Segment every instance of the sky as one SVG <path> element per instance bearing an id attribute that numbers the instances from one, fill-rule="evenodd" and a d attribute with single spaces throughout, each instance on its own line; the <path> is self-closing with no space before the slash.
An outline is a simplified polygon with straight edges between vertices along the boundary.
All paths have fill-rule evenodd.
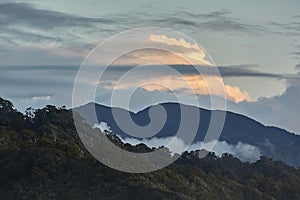
<path id="1" fill-rule="evenodd" d="M 89 52 L 101 42 L 115 34 L 132 29 L 150 27 L 167 28 L 181 33 L 175 34 L 171 31 L 154 32 L 148 31 L 143 37 L 133 40 L 115 40 L 112 50 L 118 49 L 122 45 L 126 47 L 131 41 L 150 46 L 154 44 L 162 48 L 171 48 L 175 54 L 150 49 L 137 51 L 126 54 L 114 62 L 115 66 L 107 74 L 97 89 L 96 101 L 103 104 L 108 104 L 113 89 L 125 68 L 131 66 L 157 62 L 164 65 L 170 65 L 179 70 L 183 76 L 171 76 L 160 69 L 151 68 L 151 72 L 140 71 L 130 76 L 115 89 L 125 94 L 138 84 L 144 84 L 144 80 L 169 86 L 169 90 L 179 92 L 189 105 L 191 92 L 186 91 L 186 79 L 203 107 L 209 107 L 209 92 L 223 99 L 220 91 L 215 90 L 208 92 L 202 77 L 194 73 L 189 64 L 195 64 L 204 71 L 206 80 L 213 83 L 224 81 L 224 91 L 228 110 L 244 114 L 267 125 L 277 126 L 300 134 L 300 126 L 298 122 L 300 117 L 299 99 L 300 95 L 300 16 L 299 12 L 300 2 L 296 0 L 283 1 L 275 0 L 260 1 L 256 0 L 244 2 L 235 0 L 221 1 L 147 1 L 143 0 L 119 1 L 75 0 L 71 1 L 53 0 L 0 0 L 0 95 L 13 101 L 16 107 L 23 112 L 28 107 L 40 107 L 50 104 L 71 106 L 73 86 L 77 71 Z M 142 86 L 135 100 L 131 100 L 132 110 L 136 111 L 154 103 L 174 99 L 167 90 L 158 85 L 153 84 Z M 209 74 L 212 66 L 217 66 L 221 76 Z M 100 57 L 104 60 L 112 53 L 108 51 Z M 191 62 L 187 63 L 181 56 L 189 58 Z"/>

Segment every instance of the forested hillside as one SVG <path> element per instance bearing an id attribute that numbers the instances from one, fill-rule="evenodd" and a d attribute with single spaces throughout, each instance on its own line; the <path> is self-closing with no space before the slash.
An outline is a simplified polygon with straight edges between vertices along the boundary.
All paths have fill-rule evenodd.
<path id="1" fill-rule="evenodd" d="M 216 157 L 212 152 L 202 159 L 198 159 L 198 152 L 186 152 L 174 163 L 166 168 L 154 172 L 143 174 L 133 174 L 120 172 L 109 168 L 103 165 L 89 154 L 81 143 L 75 129 L 71 111 L 64 108 L 57 108 L 53 106 L 48 106 L 42 109 L 28 109 L 25 115 L 15 110 L 11 102 L 0 98 L 0 199 L 144 199 L 272 199 L 300 199 L 300 170 L 289 166 L 279 161 L 274 161 L 265 157 L 254 163 L 244 163 L 229 154 L 225 154 L 221 157 Z M 121 147 L 129 151 L 138 152 L 154 151 L 143 144 L 134 146 L 124 144 L 114 134 L 110 133 L 106 136 Z"/>

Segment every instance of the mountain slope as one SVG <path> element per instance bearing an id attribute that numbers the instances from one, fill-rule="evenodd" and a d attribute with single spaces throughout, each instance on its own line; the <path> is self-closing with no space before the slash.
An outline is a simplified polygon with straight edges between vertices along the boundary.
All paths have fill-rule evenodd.
<path id="1" fill-rule="evenodd" d="M 199 159 L 198 152 L 185 152 L 177 161 L 166 168 L 150 173 L 140 174 L 123 173 L 104 166 L 85 150 L 76 132 L 71 111 L 63 108 L 57 108 L 53 106 L 47 106 L 42 109 L 38 109 L 24 115 L 15 110 L 11 103 L 0 98 L 0 199 L 118 199 L 167 199 L 189 200 L 194 199 L 221 199 L 225 200 L 240 199 L 300 199 L 300 170 L 278 161 L 274 161 L 265 157 L 254 163 L 244 163 L 230 155 L 226 154 L 219 158 L 210 152 L 204 159 Z M 134 152 L 142 152 L 155 151 L 141 144 L 134 146 L 122 143 L 114 134 L 104 135 L 121 148 Z"/>
<path id="2" fill-rule="evenodd" d="M 300 166 L 300 136 L 291 133 L 279 128 L 273 127 L 268 127 L 254 120 L 242 115 L 230 112 L 226 112 L 226 119 L 222 132 L 219 139 L 221 141 L 225 141 L 230 144 L 236 144 L 240 142 L 256 146 L 260 149 L 261 154 L 277 160 L 281 160 L 290 165 L 296 166 Z M 168 116 L 164 126 L 154 137 L 160 138 L 172 136 L 177 132 L 180 122 L 180 105 L 184 109 L 189 110 L 194 109 L 198 109 L 200 113 L 199 129 L 198 130 L 194 142 L 203 141 L 208 128 L 212 112 L 224 112 L 226 111 L 212 111 L 190 106 L 173 103 L 166 103 L 158 105 L 164 107 Z M 119 108 L 112 108 L 96 104 L 90 103 L 81 107 L 74 109 L 75 111 L 80 113 L 81 116 L 85 118 L 90 125 L 94 125 L 95 123 L 106 122 L 113 132 L 121 137 L 133 137 L 125 133 L 117 124 L 112 114 L 112 110 L 117 115 L 124 116 L 129 111 Z M 140 126 L 144 126 L 150 123 L 149 110 L 157 105 L 149 107 L 135 114 L 130 111 L 130 115 L 135 122 Z M 90 117 L 94 110 L 96 111 L 97 119 Z"/>

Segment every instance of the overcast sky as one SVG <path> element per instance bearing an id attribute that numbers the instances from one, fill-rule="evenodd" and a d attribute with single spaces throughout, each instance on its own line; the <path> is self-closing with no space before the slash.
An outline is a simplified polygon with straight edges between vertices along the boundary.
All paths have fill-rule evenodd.
<path id="1" fill-rule="evenodd" d="M 0 95 L 14 101 L 16 105 L 21 111 L 30 106 L 39 107 L 51 103 L 70 106 L 73 82 L 78 68 L 88 53 L 100 42 L 112 35 L 132 28 L 153 27 L 169 28 L 180 32 L 192 38 L 205 49 L 204 57 L 210 55 L 214 62 L 219 68 L 226 86 L 228 98 L 228 109 L 250 116 L 266 124 L 278 126 L 300 134 L 300 127 L 298 121 L 300 117 L 299 93 L 300 89 L 299 79 L 300 49 L 300 16 L 299 12 L 300 4 L 298 0 L 281 1 L 277 0 L 263 1 L 198 1 L 146 1 L 142 0 L 124 1 L 111 0 L 107 1 L 90 0 L 86 1 L 39 0 L 13 1 L 0 0 Z M 151 99 L 146 103 L 156 102 L 163 98 L 169 99 L 163 91 L 157 88 L 151 90 L 147 87 L 144 95 Z M 169 45 L 173 37 L 167 34 L 163 37 L 154 34 L 147 39 Z M 111 88 L 103 87 L 97 98 L 100 103 L 106 103 Z M 176 38 L 175 45 L 190 49 L 180 38 Z M 200 98 L 205 98 L 206 92 L 198 89 Z M 179 81 L 173 89 L 183 89 Z M 187 68 L 183 68 L 184 73 L 191 75 Z M 192 46 L 196 44 L 185 39 Z M 162 54 L 151 52 L 153 56 Z M 138 56 L 145 55 L 145 51 Z M 175 60 L 167 55 L 171 61 Z M 163 64 L 177 64 L 172 62 Z M 125 84 L 130 88 L 132 84 Z M 129 88 L 124 87 L 124 91 Z M 139 109 L 142 105 L 134 109 Z"/>

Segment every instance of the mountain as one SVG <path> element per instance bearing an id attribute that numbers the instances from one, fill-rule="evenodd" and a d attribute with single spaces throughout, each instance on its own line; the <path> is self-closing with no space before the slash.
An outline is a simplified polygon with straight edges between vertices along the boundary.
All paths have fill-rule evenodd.
<path id="1" fill-rule="evenodd" d="M 53 106 L 47 106 L 41 109 L 29 109 L 24 115 L 13 108 L 12 102 L 0 98 L 0 199 L 104 199 L 108 200 L 121 199 L 140 199 L 147 200 L 162 199 L 167 200 L 176 199 L 180 200 L 213 199 L 231 200 L 238 199 L 273 199 L 300 199 L 300 172 L 297 168 L 291 167 L 280 161 L 274 161 L 270 158 L 262 157 L 254 163 L 243 162 L 229 154 L 218 157 L 211 153 L 201 160 L 198 156 L 199 151 L 187 152 L 183 153 L 180 158 L 169 166 L 160 170 L 143 174 L 137 174 L 120 172 L 103 165 L 88 152 L 82 144 L 76 132 L 71 111 L 64 108 L 57 108 Z M 114 134 L 105 134 L 86 125 L 87 131 L 97 131 L 123 149 L 133 152 L 143 152 L 156 151 L 142 144 L 136 145 L 125 144 Z"/>
<path id="2" fill-rule="evenodd" d="M 212 114 L 226 114 L 224 125 L 219 140 L 235 145 L 240 142 L 257 147 L 262 155 L 269 157 L 276 160 L 280 160 L 292 166 L 300 166 L 300 136 L 289 132 L 279 128 L 266 126 L 254 120 L 242 115 L 227 111 L 213 110 L 213 111 L 191 106 L 174 103 L 166 103 L 149 107 L 137 113 L 133 113 L 123 109 L 114 107 L 112 108 L 97 104 L 91 103 L 74 109 L 74 111 L 79 112 L 82 117 L 85 118 L 86 122 L 92 126 L 96 123 L 104 122 L 108 124 L 112 132 L 123 138 L 134 137 L 129 135 L 119 127 L 113 117 L 113 113 L 117 116 L 125 116 L 129 113 L 129 114 L 135 123 L 141 126 L 145 126 L 150 123 L 149 110 L 163 106 L 166 112 L 167 117 L 166 122 L 161 130 L 153 137 L 162 138 L 173 136 L 177 132 L 180 122 L 180 108 L 185 111 L 193 113 L 198 110 L 200 113 L 199 127 L 195 138 L 193 142 L 195 143 L 203 140 L 207 131 Z M 96 111 L 96 117 L 91 116 L 92 111 Z M 186 134 L 189 135 L 188 128 Z"/>

